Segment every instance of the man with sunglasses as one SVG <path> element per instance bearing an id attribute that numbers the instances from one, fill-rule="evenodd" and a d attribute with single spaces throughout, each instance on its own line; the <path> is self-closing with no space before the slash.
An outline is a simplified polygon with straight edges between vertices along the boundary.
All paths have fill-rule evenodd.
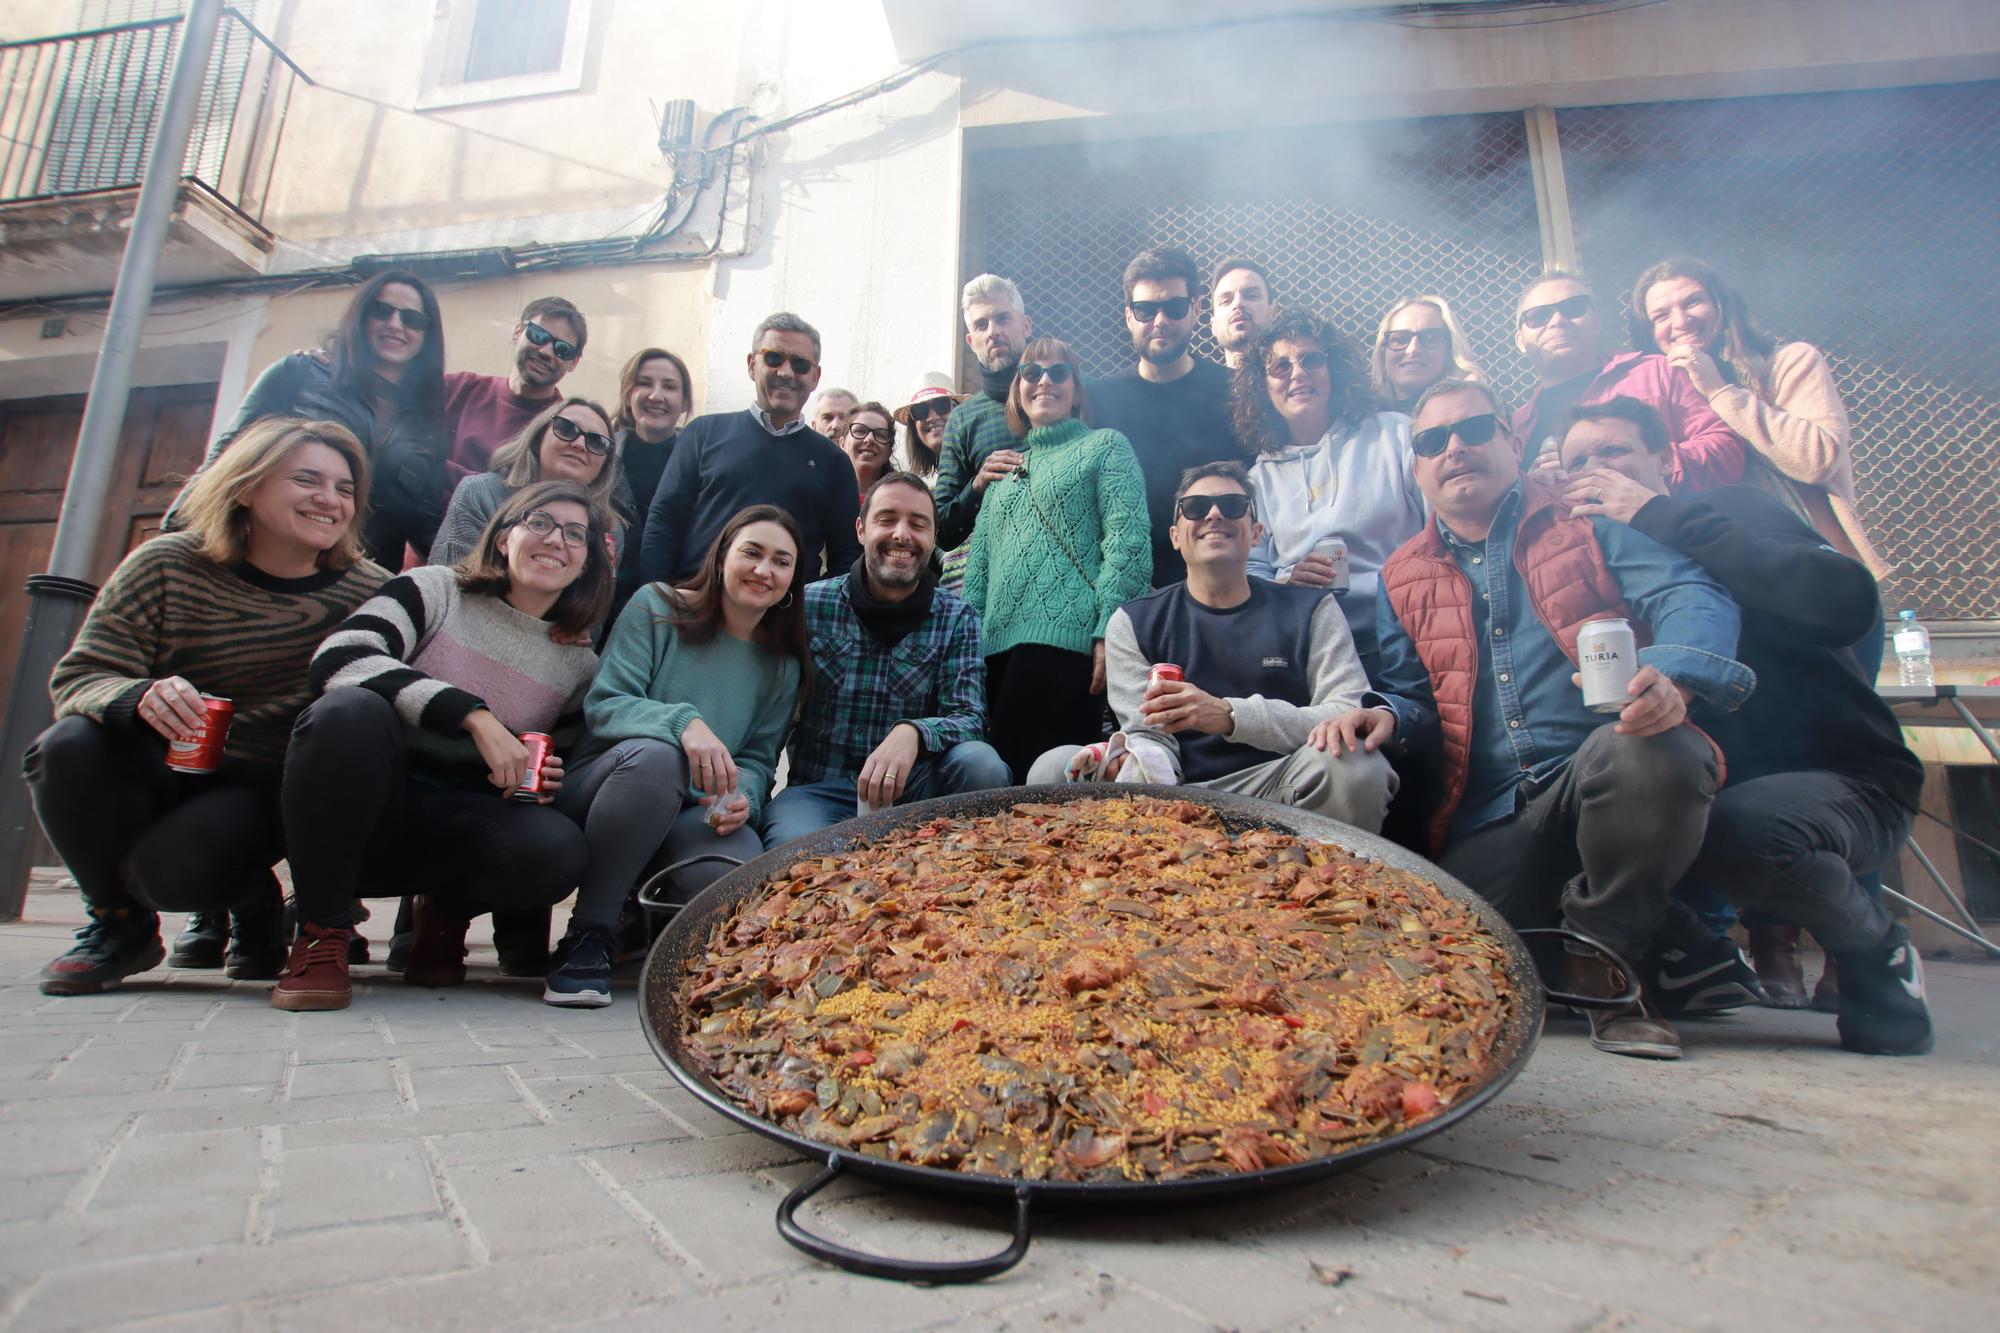
<path id="1" fill-rule="evenodd" d="M 699 416 L 685 428 L 655 492 L 642 532 L 639 570 L 643 580 L 678 582 L 695 573 L 708 549 L 733 515 L 747 506 L 771 503 L 796 519 L 805 541 L 797 559 L 800 582 L 817 579 L 823 570 L 850 568 L 861 554 L 855 528 L 859 505 L 853 466 L 837 445 L 807 425 L 802 412 L 821 375 L 821 339 L 814 327 L 790 311 L 768 315 L 754 331 L 746 366 L 757 400 L 748 410 Z"/>
<path id="2" fill-rule="evenodd" d="M 1675 494 L 1698 492 L 1742 480 L 1747 458 L 1744 442 L 1729 429 L 1689 379 L 1658 354 L 1625 351 L 1606 357 L 1602 351 L 1599 310 L 1591 286 L 1574 274 L 1551 270 L 1527 286 L 1517 303 L 1516 343 L 1537 376 L 1537 391 L 1512 417 L 1513 433 L 1522 441 L 1529 465 L 1554 469 L 1556 441 L 1572 408 L 1622 395 L 1645 403 L 1658 413 L 1667 426 L 1673 444 L 1667 480 Z"/>
<path id="3" fill-rule="evenodd" d="M 1490 386 L 1445 379 L 1418 399 L 1412 442 L 1415 475 L 1435 517 L 1383 566 L 1378 601 L 1379 662 L 1371 705 L 1334 723 L 1342 744 L 1380 745 L 1392 739 L 1442 752 L 1443 799 L 1430 820 L 1429 845 L 1438 862 L 1522 926 L 1561 923 L 1601 941 L 1636 968 L 1668 919 L 1672 894 L 1699 850 L 1720 776 L 1720 754 L 1706 735 L 1686 723 L 1691 699 L 1724 714 L 1747 699 L 1756 679 L 1735 657 L 1740 612 L 1722 588 L 1691 561 L 1625 526 L 1572 517 L 1547 488 L 1520 479 L 1521 440 L 1509 430 Z M 1588 622 L 1611 617 L 1631 621 L 1640 647 L 1629 701 L 1616 715 L 1586 708 L 1575 674 L 1578 630 Z M 1615 1054 L 1677 1059 L 1680 1040 L 1648 992 L 1639 1003 L 1590 1012 L 1593 1045 Z M 1626 994 L 1626 967 L 1574 952 L 1566 957 L 1569 990 L 1608 1000 Z"/>
<path id="4" fill-rule="evenodd" d="M 1185 470 L 1218 461 L 1246 461 L 1236 441 L 1229 409 L 1229 373 L 1222 366 L 1193 355 L 1191 343 L 1198 315 L 1196 298 L 1201 289 L 1199 269 L 1184 249 L 1146 249 L 1133 258 L 1123 273 L 1124 318 L 1137 358 L 1135 365 L 1091 386 L 1094 424 L 1120 431 L 1129 441 L 1145 476 L 1153 552 L 1153 585 L 1161 588 L 1183 579 L 1187 569 L 1172 541 L 1175 491 Z"/>
<path id="5" fill-rule="evenodd" d="M 1198 785 L 1276 801 L 1379 831 L 1398 778 L 1379 748 L 1333 743 L 1332 720 L 1357 710 L 1368 683 L 1339 605 L 1324 589 L 1278 584 L 1248 576 L 1247 555 L 1260 534 L 1248 472 L 1240 463 L 1224 461 L 1190 468 L 1177 488 L 1170 540 L 1186 562 L 1187 578 L 1129 603 L 1113 614 L 1105 630 L 1108 694 L 1128 753 L 1101 761 L 1094 775 L 1100 779 Z M 1096 758 L 1095 747 L 1061 746 L 1044 753 L 1032 766 L 1029 782 L 1058 782 Z M 1180 680 L 1153 680 L 1153 667 L 1162 662 L 1181 667 Z"/>
<path id="6" fill-rule="evenodd" d="M 444 375 L 446 426 L 451 438 L 446 499 L 465 477 L 487 472 L 493 451 L 513 438 L 557 399 L 559 384 L 579 362 L 587 337 L 587 321 L 575 305 L 561 297 L 544 297 L 528 302 L 512 332 L 513 365 L 506 376 L 457 371 Z"/>

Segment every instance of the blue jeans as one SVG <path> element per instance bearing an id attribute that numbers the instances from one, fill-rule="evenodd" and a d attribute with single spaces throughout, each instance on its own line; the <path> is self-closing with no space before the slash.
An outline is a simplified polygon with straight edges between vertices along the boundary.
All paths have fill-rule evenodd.
<path id="1" fill-rule="evenodd" d="M 856 816 L 857 792 L 855 777 L 849 776 L 787 786 L 768 805 L 763 836 L 766 850 Z M 1011 785 L 1011 773 L 992 746 L 978 740 L 956 744 L 939 756 L 919 759 L 898 804 Z"/>

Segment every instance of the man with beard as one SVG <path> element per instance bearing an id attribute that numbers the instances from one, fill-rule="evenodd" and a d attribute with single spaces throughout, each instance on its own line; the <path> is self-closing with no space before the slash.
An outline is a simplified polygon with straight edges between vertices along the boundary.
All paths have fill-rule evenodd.
<path id="1" fill-rule="evenodd" d="M 1211 333 L 1224 353 L 1227 366 L 1233 370 L 1242 363 L 1244 355 L 1256 337 L 1270 322 L 1276 309 L 1274 290 L 1265 268 L 1255 261 L 1239 256 L 1222 261 L 1213 277 L 1209 297 Z"/>
<path id="2" fill-rule="evenodd" d="M 652 500 L 643 531 L 640 570 L 641 580 L 679 582 L 695 573 L 710 546 L 732 516 L 749 505 L 771 504 L 788 511 L 798 523 L 804 538 L 796 576 L 802 581 L 851 565 L 860 553 L 853 536 L 858 505 L 851 463 L 834 443 L 807 426 L 801 412 L 820 375 L 821 341 L 816 330 L 794 313 L 780 312 L 766 317 L 753 332 L 753 347 L 745 361 L 758 400 L 750 410 L 701 416 L 686 426 Z"/>
<path id="3" fill-rule="evenodd" d="M 854 816 L 858 805 L 873 808 L 1008 785 L 1011 776 L 995 749 L 982 740 L 986 722 L 985 676 L 978 614 L 956 594 L 938 587 L 929 562 L 935 543 L 936 505 L 928 488 L 912 474 L 890 470 L 869 487 L 856 528 L 864 552 L 845 573 L 811 584 L 805 591 L 805 616 L 816 669 L 789 751 L 789 781 L 766 812 L 765 844 L 768 849 Z"/>
<path id="4" fill-rule="evenodd" d="M 946 551 L 961 546 L 969 539 L 987 487 L 1020 466 L 1024 456 L 1012 446 L 1018 442 L 1007 424 L 1005 406 L 1018 361 L 1033 329 L 1018 286 L 1010 280 L 987 272 L 966 283 L 961 300 L 967 344 L 981 368 L 983 392 L 969 396 L 948 419 L 934 489 L 939 498 L 936 541 Z"/>
<path id="5" fill-rule="evenodd" d="M 1095 425 L 1117 430 L 1128 439 L 1144 473 L 1152 538 L 1154 587 L 1166 587 L 1186 577 L 1186 565 L 1172 543 L 1175 491 L 1185 470 L 1220 461 L 1247 461 L 1235 440 L 1229 405 L 1230 374 L 1220 365 L 1195 357 L 1191 351 L 1199 273 L 1191 257 L 1181 249 L 1148 249 L 1133 258 L 1123 275 L 1125 321 L 1138 359 L 1136 365 L 1091 387 Z"/>
<path id="6" fill-rule="evenodd" d="M 506 376 L 454 371 L 444 376 L 444 415 L 450 442 L 446 499 L 466 476 L 488 471 L 493 450 L 514 438 L 534 418 L 558 400 L 558 385 L 578 364 L 588 337 L 585 316 L 569 301 L 559 297 L 545 297 L 529 302 L 512 332 L 513 366 Z"/>

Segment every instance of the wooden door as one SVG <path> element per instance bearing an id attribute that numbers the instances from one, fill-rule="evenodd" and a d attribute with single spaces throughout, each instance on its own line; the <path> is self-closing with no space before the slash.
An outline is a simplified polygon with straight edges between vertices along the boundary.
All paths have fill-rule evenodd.
<path id="1" fill-rule="evenodd" d="M 0 401 L 0 690 L 10 688 L 28 605 L 24 584 L 28 576 L 45 571 L 83 413 L 84 395 Z M 122 433 L 107 512 L 89 577 L 101 585 L 131 547 L 151 536 L 185 476 L 197 466 L 206 445 L 216 392 L 214 383 L 133 390 Z"/>

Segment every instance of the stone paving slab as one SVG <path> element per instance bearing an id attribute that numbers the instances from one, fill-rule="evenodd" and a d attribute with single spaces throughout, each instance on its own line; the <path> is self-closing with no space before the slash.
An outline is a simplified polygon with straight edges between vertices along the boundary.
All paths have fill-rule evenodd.
<path id="1" fill-rule="evenodd" d="M 2000 1288 L 2000 968 L 1955 961 L 1930 965 L 1940 1044 L 1931 1058 L 1898 1061 L 1845 1056 L 1825 1015 L 1760 1011 L 1687 1027 L 1689 1057 L 1675 1065 L 1621 1060 L 1590 1051 L 1580 1025 L 1553 1021 L 1528 1069 L 1492 1107 L 1419 1147 L 1318 1185 L 1196 1207 L 1043 1211 L 1027 1260 L 1000 1280 L 933 1290 L 851 1277 L 812 1263 L 775 1235 L 772 1209 L 816 1168 L 699 1105 L 657 1064 L 639 1029 L 629 980 L 610 1010 L 570 1013 L 538 1004 L 539 984 L 498 978 L 477 936 L 472 981 L 451 993 L 412 989 L 376 967 L 361 968 L 355 1008 L 336 1015 L 287 1015 L 269 1009 L 265 985 L 161 969 L 107 996 L 52 1000 L 35 992 L 36 973 L 80 919 L 73 897 L 35 892 L 25 922 L 0 927 L 0 1329 L 350 1329 L 362 1323 L 433 1329 L 747 1328 L 896 1329 L 1296 1329 L 1340 1325 L 1529 1330 L 1987 1327 Z M 966 1257 L 1001 1247 L 1006 1219 L 992 1207 L 847 1179 L 804 1211 L 807 1225 L 842 1243 L 915 1257 Z"/>

